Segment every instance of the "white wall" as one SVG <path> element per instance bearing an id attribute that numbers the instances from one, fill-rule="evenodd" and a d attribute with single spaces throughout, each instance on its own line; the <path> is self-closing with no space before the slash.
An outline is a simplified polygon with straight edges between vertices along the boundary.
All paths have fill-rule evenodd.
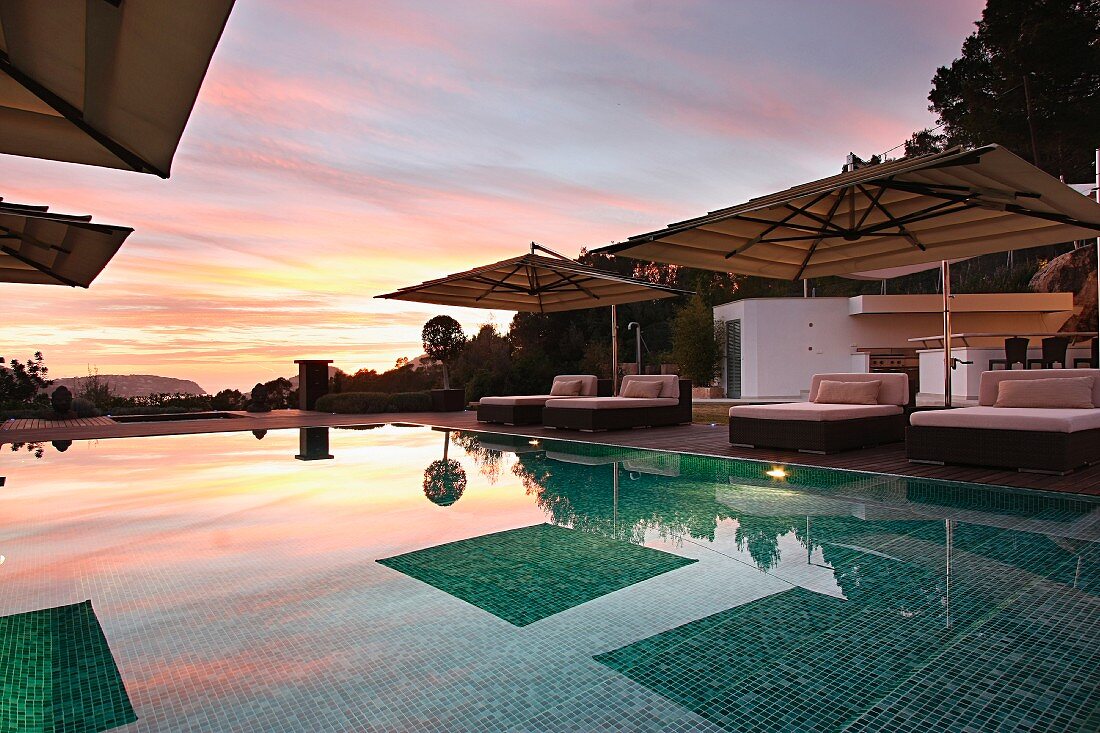
<path id="1" fill-rule="evenodd" d="M 907 311 L 903 300 L 897 309 L 903 312 L 851 314 L 858 306 L 845 297 L 829 298 L 778 298 L 748 299 L 716 306 L 713 313 L 716 320 L 727 321 L 740 318 L 742 325 L 742 399 L 788 398 L 800 399 L 815 373 L 860 371 L 865 368 L 865 357 L 854 355 L 857 349 L 915 349 L 919 344 L 908 343 L 909 338 L 933 335 L 942 332 L 942 315 L 933 312 Z M 968 295 L 967 311 L 953 314 L 953 332 L 1056 331 L 1070 313 L 1001 311 L 1003 294 L 995 294 L 991 303 L 999 309 L 995 312 L 979 311 L 981 295 Z M 726 384 L 726 364 L 723 356 L 722 385 Z M 892 296 L 892 298 L 925 298 L 929 296 Z"/>

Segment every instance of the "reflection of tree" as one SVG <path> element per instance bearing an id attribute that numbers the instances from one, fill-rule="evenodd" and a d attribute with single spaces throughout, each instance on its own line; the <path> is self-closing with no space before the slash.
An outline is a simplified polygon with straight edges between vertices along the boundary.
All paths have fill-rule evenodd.
<path id="1" fill-rule="evenodd" d="M 434 503 L 440 506 L 449 506 L 455 503 L 461 496 L 465 490 L 467 482 L 465 471 L 459 462 L 448 458 L 448 453 L 451 431 L 447 430 L 444 436 L 443 459 L 431 462 L 424 471 L 423 489 L 426 497 Z"/>
<path id="2" fill-rule="evenodd" d="M 503 452 L 487 449 L 481 443 L 476 433 L 456 431 L 453 436 L 454 442 L 461 447 L 466 454 L 473 460 L 479 471 L 491 484 L 495 484 L 501 475 Z"/>
<path id="3" fill-rule="evenodd" d="M 626 471 L 611 462 L 614 456 L 626 461 L 631 455 L 611 456 L 604 465 L 577 464 L 547 458 L 540 454 L 523 454 L 512 470 L 522 481 L 528 493 L 534 495 L 540 508 L 547 512 L 555 523 L 640 544 L 648 531 L 655 530 L 663 537 L 690 537 L 712 541 L 718 521 L 732 517 L 730 509 L 715 500 L 715 481 L 710 475 L 689 470 L 678 478 Z M 614 492 L 614 470 L 618 470 L 621 484 L 617 502 Z M 551 450 L 569 450 L 548 442 L 546 447 Z M 682 461 L 681 466 L 690 465 L 690 461 Z"/>
<path id="4" fill-rule="evenodd" d="M 793 531 L 801 543 L 807 548 L 807 540 L 805 536 L 805 517 L 789 517 L 753 516 L 740 513 L 737 518 L 738 524 L 735 536 L 738 548 L 742 551 L 747 550 L 759 568 L 769 570 L 777 565 L 780 560 L 779 538 Z"/>
<path id="5" fill-rule="evenodd" d="M 39 459 L 43 457 L 44 453 L 44 449 L 41 442 L 15 442 L 10 444 L 10 448 L 12 452 L 18 452 L 25 449 L 29 453 L 33 454 L 35 458 Z"/>
<path id="6" fill-rule="evenodd" d="M 441 506 L 449 506 L 455 503 L 462 495 L 466 487 L 467 480 L 466 475 L 460 463 L 453 459 L 443 459 L 434 461 L 425 469 L 423 487 L 425 495 L 432 502 Z"/>

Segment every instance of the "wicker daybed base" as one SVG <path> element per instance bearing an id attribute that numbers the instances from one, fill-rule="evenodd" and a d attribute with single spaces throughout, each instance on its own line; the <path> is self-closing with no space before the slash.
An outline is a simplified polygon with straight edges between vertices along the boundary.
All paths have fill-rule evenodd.
<path id="1" fill-rule="evenodd" d="M 509 405 L 479 404 L 477 409 L 477 421 L 485 423 L 501 423 L 507 425 L 530 425 L 542 423 L 543 405 Z"/>
<path id="2" fill-rule="evenodd" d="M 586 431 L 599 431 L 687 424 L 692 422 L 691 380 L 681 379 L 679 383 L 679 393 L 678 404 L 674 406 L 648 407 L 629 407 L 606 409 L 563 408 L 554 406 L 549 402 L 543 411 L 542 420 L 545 427 Z"/>
<path id="3" fill-rule="evenodd" d="M 906 417 L 902 414 L 830 421 L 788 420 L 765 419 L 733 416 L 729 420 L 729 442 L 734 445 L 750 447 L 765 447 L 816 453 L 831 453 L 904 440 Z"/>
<path id="4" fill-rule="evenodd" d="M 1059 432 L 927 426 L 909 426 L 906 432 L 906 455 L 911 462 L 943 464 L 966 464 L 1014 469 L 1025 471 L 1064 474 L 1078 468 L 1100 462 L 1100 428 L 1068 433 Z"/>

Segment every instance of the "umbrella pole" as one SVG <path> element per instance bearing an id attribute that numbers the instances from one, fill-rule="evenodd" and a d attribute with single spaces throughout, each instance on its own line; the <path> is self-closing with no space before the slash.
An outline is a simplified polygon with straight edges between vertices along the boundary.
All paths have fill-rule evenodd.
<path id="1" fill-rule="evenodd" d="M 612 396 L 616 396 L 618 392 L 617 378 L 618 374 L 618 348 L 617 325 L 617 309 L 616 305 L 611 305 L 611 366 Z"/>
<path id="2" fill-rule="evenodd" d="M 941 263 L 943 318 L 943 330 L 944 378 L 944 407 L 950 407 L 952 403 L 952 368 L 951 345 L 950 272 L 950 263 L 944 259 Z"/>

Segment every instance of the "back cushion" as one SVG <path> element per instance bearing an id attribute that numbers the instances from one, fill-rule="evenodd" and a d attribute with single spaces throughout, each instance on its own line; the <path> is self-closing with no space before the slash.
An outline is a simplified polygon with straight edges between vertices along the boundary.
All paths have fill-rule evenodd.
<path id="1" fill-rule="evenodd" d="M 1090 377 L 1076 377 L 1074 378 L 1057 378 L 1026 380 L 1004 380 L 999 383 L 998 397 L 993 407 L 1040 408 L 1083 409 L 1093 409 L 1092 393 L 1094 379 Z"/>
<path id="2" fill-rule="evenodd" d="M 899 373 L 831 373 L 815 375 L 812 379 L 809 397 L 809 401 L 818 402 L 817 396 L 819 385 L 822 381 L 862 382 L 876 381 L 880 382 L 877 400 L 878 404 L 906 405 L 909 400 L 909 386 L 907 374 Z"/>
<path id="3" fill-rule="evenodd" d="M 872 405 L 878 404 L 878 397 L 882 382 L 878 380 L 860 381 L 840 381 L 822 380 L 819 384 L 814 402 L 832 404 Z"/>
<path id="4" fill-rule="evenodd" d="M 661 391 L 657 397 L 679 399 L 679 377 L 675 375 L 628 375 L 623 377 L 619 395 L 622 395 L 630 383 L 638 381 L 649 382 L 656 382 L 661 384 Z"/>
<path id="5" fill-rule="evenodd" d="M 628 382 L 621 392 L 621 397 L 632 398 L 657 398 L 660 394 L 662 385 L 656 382 L 648 381 L 635 380 Z"/>
<path id="6" fill-rule="evenodd" d="M 979 392 L 979 403 L 983 406 L 993 406 L 997 401 L 1000 384 L 1008 380 L 1028 380 L 1058 378 L 1093 377 L 1092 400 L 1094 406 L 1100 407 L 1100 369 L 1047 369 L 1045 370 L 1006 370 L 986 371 L 981 374 Z"/>
<path id="7" fill-rule="evenodd" d="M 554 378 L 554 385 L 560 380 L 567 381 L 572 381 L 579 380 L 581 384 L 580 392 L 576 396 L 595 396 L 597 392 L 597 386 L 598 380 L 596 376 L 592 375 L 559 375 Z M 554 394 L 552 386 L 551 394 Z"/>
<path id="8" fill-rule="evenodd" d="M 550 394 L 553 396 L 580 396 L 582 387 L 582 381 L 578 379 L 574 380 L 555 378 Z"/>

